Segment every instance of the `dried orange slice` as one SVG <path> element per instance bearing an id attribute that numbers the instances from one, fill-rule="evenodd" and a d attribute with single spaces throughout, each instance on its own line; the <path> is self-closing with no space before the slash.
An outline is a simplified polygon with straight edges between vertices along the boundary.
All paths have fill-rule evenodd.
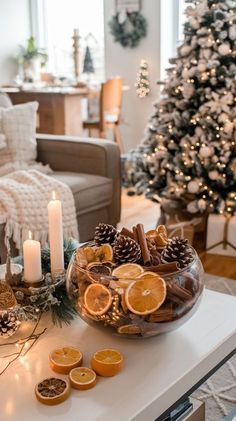
<path id="1" fill-rule="evenodd" d="M 112 296 L 108 288 L 101 284 L 96 283 L 94 284 L 89 285 L 85 292 L 84 297 L 84 303 L 87 310 L 90 314 L 95 315 L 102 315 L 106 313 L 110 307 L 112 303 Z"/>
<path id="2" fill-rule="evenodd" d="M 94 371 L 98 374 L 105 377 L 108 377 L 116 375 L 122 369 L 124 364 L 124 360 L 123 356 L 119 351 L 112 349 L 104 349 L 96 352 L 93 356 L 91 360 L 91 366 Z"/>
<path id="3" fill-rule="evenodd" d="M 76 260 L 77 264 L 81 267 L 86 267 L 88 263 L 84 250 L 85 249 L 79 248 L 78 248 L 76 252 Z"/>
<path id="4" fill-rule="evenodd" d="M 95 262 L 97 263 L 90 263 L 87 267 L 87 269 L 91 272 L 105 276 L 107 276 L 111 275 L 111 271 L 110 267 L 107 266 L 102 263 Z"/>
<path id="5" fill-rule="evenodd" d="M 62 347 L 51 352 L 49 356 L 49 360 L 51 368 L 56 372 L 64 374 L 69 374 L 70 370 L 81 365 L 83 356 L 80 350 L 76 348 L 70 347 Z"/>
<path id="6" fill-rule="evenodd" d="M 151 230 L 146 233 L 147 238 L 154 241 L 158 249 L 164 248 L 167 245 L 168 241 L 168 237 L 166 227 L 163 225 L 159 225 L 155 230 Z"/>
<path id="7" fill-rule="evenodd" d="M 98 261 L 102 262 L 107 261 L 112 261 L 113 259 L 113 250 L 110 244 L 104 244 L 97 248 L 96 247 L 95 254 L 95 260 Z"/>
<path id="8" fill-rule="evenodd" d="M 139 326 L 130 324 L 131 325 L 124 325 L 119 327 L 118 329 L 118 333 L 123 334 L 136 334 L 141 333 L 141 330 Z"/>
<path id="9" fill-rule="evenodd" d="M 43 380 L 38 383 L 35 387 L 35 394 L 37 399 L 42 403 L 48 405 L 55 405 L 60 403 L 67 399 L 67 396 L 68 398 L 70 392 L 70 388 L 68 382 L 64 380 L 57 378 L 52 377 Z"/>
<path id="10" fill-rule="evenodd" d="M 95 249 L 94 247 L 86 246 L 88 247 L 84 247 L 83 250 L 86 257 L 88 263 L 95 262 L 96 259 L 95 254 Z"/>
<path id="11" fill-rule="evenodd" d="M 145 271 L 144 270 L 140 265 L 133 263 L 127 263 L 119 266 L 113 270 L 112 275 L 122 279 L 134 279 Z"/>
<path id="12" fill-rule="evenodd" d="M 144 315 L 152 313 L 160 307 L 164 301 L 166 297 L 166 284 L 164 280 L 160 276 L 155 273 L 151 272 L 146 272 L 140 276 L 127 287 L 125 294 L 125 300 L 128 308 L 132 313 L 140 315 Z"/>
<path id="13" fill-rule="evenodd" d="M 97 377 L 95 372 L 91 369 L 86 367 L 78 367 L 70 371 L 69 376 L 70 382 L 72 387 L 76 389 L 82 390 L 86 390 L 91 388 L 95 386 L 97 381 L 96 377 Z"/>

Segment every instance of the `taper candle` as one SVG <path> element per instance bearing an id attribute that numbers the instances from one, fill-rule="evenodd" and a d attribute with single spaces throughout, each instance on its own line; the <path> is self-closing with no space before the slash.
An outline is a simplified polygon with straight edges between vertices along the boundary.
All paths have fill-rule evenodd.
<path id="1" fill-rule="evenodd" d="M 38 282 L 42 279 L 41 256 L 41 251 L 40 242 L 32 239 L 32 235 L 30 231 L 29 232 L 29 239 L 23 242 L 23 248 L 24 270 L 24 281 L 27 283 L 34 283 Z"/>
<path id="2" fill-rule="evenodd" d="M 64 269 L 64 261 L 63 238 L 63 233 L 62 210 L 62 206 L 61 201 L 56 199 L 55 191 L 52 194 L 52 200 L 48 204 L 48 211 L 49 233 L 50 252 L 51 272 L 53 277 L 58 273 L 62 272 Z"/>

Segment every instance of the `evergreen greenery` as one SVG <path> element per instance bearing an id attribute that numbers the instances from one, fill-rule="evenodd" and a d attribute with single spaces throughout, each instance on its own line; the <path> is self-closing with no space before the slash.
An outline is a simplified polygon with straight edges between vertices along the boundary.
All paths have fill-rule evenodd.
<path id="1" fill-rule="evenodd" d="M 138 12 L 133 12 L 127 13 L 126 18 L 124 22 L 120 23 L 119 18 L 120 14 L 118 12 L 114 15 L 109 23 L 109 26 L 111 30 L 111 33 L 114 37 L 114 41 L 120 43 L 124 47 L 129 47 L 133 48 L 137 46 L 142 38 L 146 36 L 147 32 L 147 22 L 140 12 L 136 11 Z"/>
<path id="2" fill-rule="evenodd" d="M 45 65 L 48 57 L 44 49 L 40 49 L 36 46 L 36 42 L 34 37 L 30 37 L 27 41 L 27 43 L 26 47 L 21 45 L 19 48 L 20 50 L 18 56 L 18 60 L 20 63 L 24 63 L 29 62 L 33 59 L 36 58 L 40 58 L 42 66 L 43 65 Z"/>
<path id="3" fill-rule="evenodd" d="M 18 317 L 23 320 L 37 320 L 39 313 L 50 311 L 52 317 L 53 323 L 61 325 L 63 323 L 69 324 L 77 315 L 77 313 L 67 295 L 66 286 L 66 278 L 64 274 L 55 281 L 53 281 L 50 275 L 50 249 L 47 247 L 42 249 L 42 270 L 45 277 L 45 282 L 39 287 L 29 287 L 27 294 L 24 287 L 20 286 L 14 288 L 15 295 L 18 303 L 19 304 Z M 71 258 L 79 243 L 73 239 L 68 240 L 64 241 L 64 254 L 65 270 L 68 266 Z M 21 256 L 13 259 L 15 263 L 23 264 L 23 260 Z"/>
<path id="4" fill-rule="evenodd" d="M 83 73 L 87 73 L 87 74 L 96 72 L 95 71 L 94 68 L 93 60 L 90 49 L 87 45 L 84 59 L 83 68 Z"/>
<path id="5" fill-rule="evenodd" d="M 130 153 L 125 162 L 126 184 L 136 185 L 136 192 L 145 194 L 153 200 L 163 198 L 181 202 L 191 214 L 199 212 L 235 213 L 236 209 L 236 81 L 236 0 L 215 1 L 209 0 L 191 1 L 186 10 L 187 20 L 184 26 L 185 39 L 183 43 L 178 49 L 177 57 L 170 60 L 171 66 L 167 71 L 167 79 L 162 93 L 162 97 L 156 104 L 147 126 L 143 143 Z"/>

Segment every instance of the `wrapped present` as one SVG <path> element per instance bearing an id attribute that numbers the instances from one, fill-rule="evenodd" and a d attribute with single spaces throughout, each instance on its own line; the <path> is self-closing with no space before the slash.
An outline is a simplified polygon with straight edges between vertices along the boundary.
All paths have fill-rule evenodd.
<path id="1" fill-rule="evenodd" d="M 171 216 L 167 218 L 166 225 L 168 236 L 171 238 L 177 236 L 181 238 L 187 238 L 190 244 L 192 245 L 194 236 L 195 228 L 200 222 L 200 218 L 194 218 L 190 220 L 185 220 L 183 215 L 179 214 L 180 215 Z"/>
<path id="2" fill-rule="evenodd" d="M 236 216 L 211 214 L 208 219 L 207 228 L 207 235 L 206 250 L 208 253 L 232 256 L 236 256 Z"/>
<path id="3" fill-rule="evenodd" d="M 208 216 L 207 212 L 194 214 L 194 219 L 193 214 L 189 213 L 186 209 L 186 203 L 182 200 L 178 200 L 162 198 L 161 201 L 161 207 L 160 205 L 161 214 L 159 219 L 158 224 L 173 224 L 177 223 L 176 217 L 182 222 L 186 221 L 186 225 L 194 225 L 194 233 L 198 232 L 205 233 L 206 229 L 207 218 Z"/>

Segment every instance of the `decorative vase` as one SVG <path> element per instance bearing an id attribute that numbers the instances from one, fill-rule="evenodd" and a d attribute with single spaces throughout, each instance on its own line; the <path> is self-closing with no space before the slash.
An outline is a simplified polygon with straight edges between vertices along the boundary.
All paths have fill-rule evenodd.
<path id="1" fill-rule="evenodd" d="M 38 82 L 41 80 L 41 61 L 40 57 L 36 57 L 24 62 L 23 66 L 24 74 L 24 81 L 29 82 L 37 83 Z"/>
<path id="2" fill-rule="evenodd" d="M 176 329 L 192 316 L 198 308 L 203 290 L 203 268 L 200 260 L 195 250 L 193 248 L 193 260 L 185 268 L 172 273 L 160 275 L 165 281 L 167 293 L 166 298 L 162 305 L 157 310 L 150 314 L 146 315 L 140 315 L 132 313 L 128 308 L 125 302 L 125 291 L 118 287 L 116 288 L 116 280 L 114 276 L 104 274 L 94 273 L 87 269 L 82 268 L 76 260 L 76 251 L 73 255 L 67 270 L 67 290 L 69 297 L 72 301 L 80 317 L 87 323 L 95 327 L 108 330 L 120 336 L 144 338 L 153 336 Z M 104 314 L 97 315 L 91 314 L 85 303 L 85 296 L 87 288 L 93 284 L 99 284 L 105 287 L 105 291 L 109 290 L 112 300 L 109 307 Z"/>

